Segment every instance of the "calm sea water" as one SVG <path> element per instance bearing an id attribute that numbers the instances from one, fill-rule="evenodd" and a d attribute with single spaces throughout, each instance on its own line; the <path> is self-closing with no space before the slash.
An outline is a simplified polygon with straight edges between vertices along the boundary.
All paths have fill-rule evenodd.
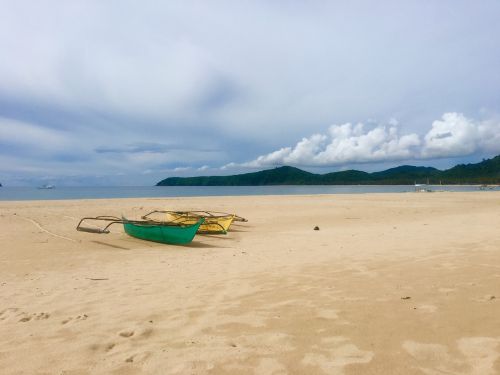
<path id="1" fill-rule="evenodd" d="M 129 198 L 160 197 L 220 196 L 279 195 L 303 195 L 326 194 L 351 194 L 374 193 L 401 193 L 414 191 L 414 185 L 369 186 L 365 185 L 343 185 L 341 186 L 214 186 L 202 187 L 198 186 L 180 187 L 159 187 L 155 186 L 131 187 L 57 187 L 53 189 L 41 189 L 26 187 L 0 187 L 0 200 L 51 200 L 84 199 Z M 433 191 L 479 191 L 478 186 L 446 186 L 429 186 Z"/>

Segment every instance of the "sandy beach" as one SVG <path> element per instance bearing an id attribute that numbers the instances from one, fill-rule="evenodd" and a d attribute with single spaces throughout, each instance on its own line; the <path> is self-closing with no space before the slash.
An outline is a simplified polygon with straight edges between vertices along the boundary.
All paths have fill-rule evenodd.
<path id="1" fill-rule="evenodd" d="M 303 196 L 223 197 L 8 202 L 0 202 L 0 369 L 2 374 L 425 374 L 456 374 L 479 375 L 500 374 L 500 192 L 446 193 L 419 193 Z M 173 246 L 143 241 L 127 236 L 120 226 L 113 226 L 110 234 L 101 235 L 77 232 L 74 228 L 82 216 L 119 215 L 138 217 L 154 209 L 205 209 L 234 212 L 249 219 L 249 223 L 236 223 L 227 235 L 199 236 L 188 246 Z"/>

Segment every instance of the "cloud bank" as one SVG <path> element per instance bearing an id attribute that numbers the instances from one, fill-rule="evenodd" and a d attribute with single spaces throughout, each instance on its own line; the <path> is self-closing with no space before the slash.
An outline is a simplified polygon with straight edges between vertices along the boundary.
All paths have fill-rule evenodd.
<path id="1" fill-rule="evenodd" d="M 315 134 L 298 142 L 295 146 L 285 147 L 267 154 L 260 156 L 254 160 L 240 164 L 227 164 L 225 168 L 241 166 L 255 168 L 279 165 L 314 166 L 322 167 L 329 166 L 339 166 L 349 164 L 385 162 L 425 159 L 445 158 L 467 156 L 477 153 L 500 153 L 500 120 L 477 121 L 467 118 L 463 114 L 453 112 L 443 114 L 442 118 L 433 122 L 429 131 L 422 137 L 415 133 L 401 135 L 397 122 L 393 120 L 388 124 L 369 127 L 362 123 L 354 124 L 348 123 L 330 126 L 326 134 Z"/>

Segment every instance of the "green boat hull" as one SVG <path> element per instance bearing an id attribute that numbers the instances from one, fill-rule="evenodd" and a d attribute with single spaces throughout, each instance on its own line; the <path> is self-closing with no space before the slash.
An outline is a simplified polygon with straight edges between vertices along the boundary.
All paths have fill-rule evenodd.
<path id="1" fill-rule="evenodd" d="M 145 240 L 150 241 L 168 244 L 185 244 L 191 242 L 200 226 L 203 223 L 204 219 L 200 219 L 196 224 L 183 226 L 177 225 L 165 225 L 138 224 L 126 222 L 127 219 L 123 218 L 125 220 L 124 225 L 124 229 L 127 234 L 133 237 Z"/>

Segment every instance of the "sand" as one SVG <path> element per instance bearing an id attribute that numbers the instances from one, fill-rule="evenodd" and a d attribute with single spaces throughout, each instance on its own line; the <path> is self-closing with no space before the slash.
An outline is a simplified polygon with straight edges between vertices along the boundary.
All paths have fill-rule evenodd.
<path id="1" fill-rule="evenodd" d="M 500 374 L 500 192 L 444 193 L 428 193 L 255 197 L 236 197 L 0 202 L 0 374 L 428 374 L 464 374 L 477 375 Z M 79 217 L 107 214 L 137 217 L 154 209 L 202 209 L 235 212 L 249 219 L 249 223 L 238 223 L 227 236 L 197 236 L 189 246 L 170 246 L 130 238 L 117 225 L 108 236 L 74 231 Z"/>

